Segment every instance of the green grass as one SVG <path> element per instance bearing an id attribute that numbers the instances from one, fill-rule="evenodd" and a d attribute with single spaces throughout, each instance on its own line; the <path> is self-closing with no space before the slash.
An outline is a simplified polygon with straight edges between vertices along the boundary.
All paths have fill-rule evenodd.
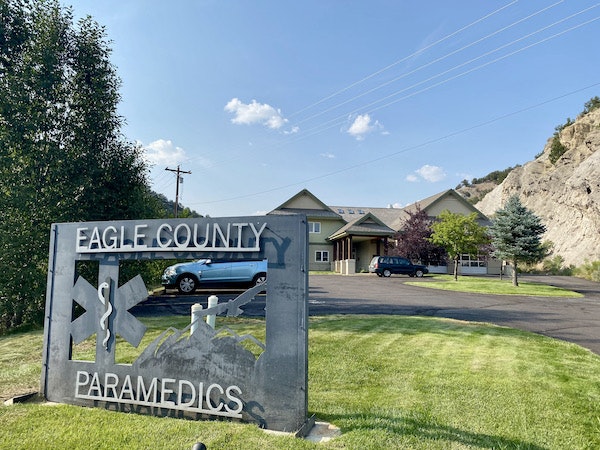
<path id="1" fill-rule="evenodd" d="M 404 284 L 435 289 L 448 290 L 460 292 L 479 293 L 501 295 L 513 295 L 568 298 L 579 298 L 584 296 L 582 294 L 550 285 L 539 283 L 519 280 L 519 286 L 513 286 L 511 279 L 506 277 L 502 280 L 490 277 L 459 276 L 456 282 L 452 275 L 434 275 L 435 282 L 426 281 L 413 281 L 407 282 Z"/>
<path id="2" fill-rule="evenodd" d="M 309 338 L 309 413 L 341 427 L 343 435 L 327 443 L 315 444 L 291 437 L 266 434 L 253 425 L 220 421 L 197 422 L 167 418 L 158 418 L 64 405 L 52 406 L 36 403 L 0 407 L 0 448 L 125 448 L 190 449 L 195 442 L 202 441 L 211 449 L 493 449 L 600 449 L 600 357 L 576 345 L 533 334 L 496 326 L 433 318 L 394 316 L 328 316 L 311 318 Z M 42 332 L 29 332 L 0 338 L 0 398 L 37 388 L 41 367 Z M 169 317 L 147 321 L 149 335 L 155 335 L 166 325 L 183 326 L 189 319 Z M 235 320 L 230 327 L 259 334 L 264 332 L 263 320 Z M 124 351 L 121 356 L 124 361 L 135 357 L 135 352 Z"/>

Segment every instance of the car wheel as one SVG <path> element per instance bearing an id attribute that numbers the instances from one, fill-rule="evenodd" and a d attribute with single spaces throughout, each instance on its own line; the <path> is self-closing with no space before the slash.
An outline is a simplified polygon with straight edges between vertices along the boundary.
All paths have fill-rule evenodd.
<path id="1" fill-rule="evenodd" d="M 416 270 L 415 275 L 415 276 L 419 278 L 422 277 L 423 277 L 424 274 L 422 270 Z"/>
<path id="2" fill-rule="evenodd" d="M 190 294 L 194 292 L 197 286 L 198 282 L 194 276 L 188 274 L 184 274 L 178 279 L 177 283 L 177 287 L 178 291 L 182 294 Z"/>
<path id="3" fill-rule="evenodd" d="M 391 272 L 389 269 L 384 269 L 383 272 L 383 276 L 386 277 L 390 277 L 392 273 Z"/>
<path id="4" fill-rule="evenodd" d="M 258 285 L 262 284 L 266 282 L 267 276 L 265 273 L 260 273 L 255 276 L 253 280 L 253 285 Z"/>
<path id="5" fill-rule="evenodd" d="M 382 277 L 382 273 L 378 272 L 377 271 L 377 276 L 380 277 Z"/>

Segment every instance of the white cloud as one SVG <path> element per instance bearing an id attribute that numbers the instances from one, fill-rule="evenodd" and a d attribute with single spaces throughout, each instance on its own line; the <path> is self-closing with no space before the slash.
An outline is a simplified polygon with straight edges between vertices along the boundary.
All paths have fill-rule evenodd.
<path id="1" fill-rule="evenodd" d="M 335 155 L 329 152 L 325 152 L 320 154 L 320 156 L 321 156 L 328 159 L 334 159 L 335 157 Z"/>
<path id="2" fill-rule="evenodd" d="M 290 130 L 284 131 L 284 134 L 295 134 L 299 132 L 300 128 L 297 126 L 293 126 Z"/>
<path id="3" fill-rule="evenodd" d="M 425 180 L 429 182 L 437 182 L 442 180 L 446 178 L 446 174 L 442 168 L 437 166 L 424 165 L 419 169 L 414 171 L 419 175 Z"/>
<path id="4" fill-rule="evenodd" d="M 365 114 L 363 115 L 358 115 L 354 120 L 350 127 L 348 128 L 347 133 L 354 137 L 359 141 L 364 140 L 366 135 L 376 130 L 382 130 L 383 126 L 377 121 L 371 123 L 371 118 L 369 114 Z"/>
<path id="5" fill-rule="evenodd" d="M 225 111 L 233 113 L 235 117 L 230 121 L 235 124 L 248 124 L 246 125 L 258 124 L 263 125 L 271 129 L 278 129 L 284 126 L 289 121 L 282 116 L 281 111 L 267 104 L 263 104 L 259 103 L 255 100 L 248 104 L 243 103 L 236 97 L 229 101 L 225 107 Z M 297 128 L 293 128 L 291 132 L 297 132 Z"/>
<path id="6" fill-rule="evenodd" d="M 418 182 L 419 180 L 419 179 L 416 175 L 412 174 L 408 174 L 406 178 L 406 181 L 411 182 Z"/>
<path id="7" fill-rule="evenodd" d="M 158 139 L 145 146 L 144 146 L 146 157 L 151 164 L 156 165 L 176 165 L 185 161 L 188 159 L 184 150 L 180 147 L 175 146 L 171 140 Z"/>

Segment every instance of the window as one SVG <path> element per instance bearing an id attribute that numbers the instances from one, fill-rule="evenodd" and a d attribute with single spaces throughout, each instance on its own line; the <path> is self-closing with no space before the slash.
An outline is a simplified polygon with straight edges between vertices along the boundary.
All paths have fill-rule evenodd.
<path id="1" fill-rule="evenodd" d="M 316 263 L 317 262 L 329 262 L 329 251 L 316 251 L 315 256 Z"/>
<path id="2" fill-rule="evenodd" d="M 464 267 L 486 267 L 486 259 L 484 255 L 476 255 L 462 254 L 460 263 Z"/>
<path id="3" fill-rule="evenodd" d="M 308 222 L 309 228 L 309 233 L 320 233 L 321 231 L 321 223 L 319 222 L 309 222 L 311 221 Z"/>

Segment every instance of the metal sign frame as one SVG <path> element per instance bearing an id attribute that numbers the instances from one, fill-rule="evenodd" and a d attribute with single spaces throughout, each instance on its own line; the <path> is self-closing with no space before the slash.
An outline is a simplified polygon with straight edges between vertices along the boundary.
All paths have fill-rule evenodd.
<path id="1" fill-rule="evenodd" d="M 225 417 L 255 423 L 264 428 L 283 431 L 297 431 L 307 423 L 308 361 L 308 229 L 305 216 L 274 216 L 71 223 L 53 224 L 51 229 L 41 390 L 45 398 L 51 401 L 127 412 L 198 419 Z M 197 258 L 237 260 L 268 259 L 268 278 L 266 290 L 266 334 L 263 353 L 257 358 L 240 344 L 241 337 L 229 330 L 214 330 L 204 323 L 196 323 L 195 331 L 168 329 L 145 349 L 132 364 L 115 364 L 117 336 L 137 348 L 145 333 L 145 327 L 129 310 L 148 296 L 147 288 L 139 275 L 119 285 L 119 260 L 193 259 Z M 73 360 L 73 345 L 96 335 L 95 361 Z M 216 312 L 234 315 L 240 312 L 238 305 L 251 301 L 258 289 L 250 289 L 233 304 L 219 304 Z M 77 274 L 77 261 L 98 261 L 98 280 L 87 280 Z M 75 318 L 74 312 L 77 304 L 85 311 Z"/>

